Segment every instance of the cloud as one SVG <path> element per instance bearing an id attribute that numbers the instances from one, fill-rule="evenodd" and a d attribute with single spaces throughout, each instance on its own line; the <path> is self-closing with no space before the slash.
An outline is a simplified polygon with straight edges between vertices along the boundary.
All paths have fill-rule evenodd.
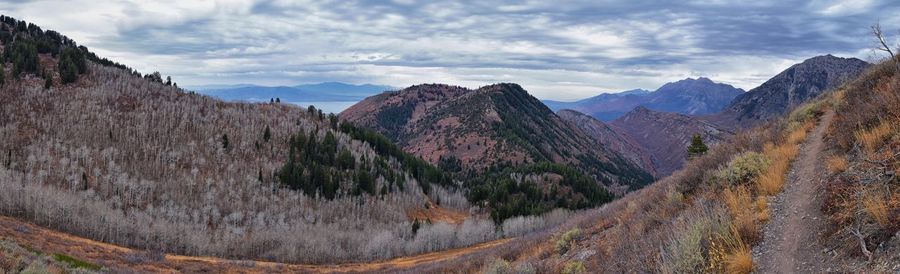
<path id="1" fill-rule="evenodd" d="M 185 85 L 250 83 L 272 85 L 335 81 L 403 86 L 426 82 L 440 82 L 475 87 L 497 82 L 518 82 L 537 97 L 564 100 L 635 88 L 653 89 L 664 83 L 687 77 L 705 76 L 746 89 L 753 88 L 791 64 L 816 55 L 829 53 L 846 56 L 867 57 L 869 44 L 866 27 L 879 20 L 886 29 L 900 29 L 900 8 L 888 1 L 865 0 L 837 1 L 741 1 L 707 0 L 668 2 L 639 0 L 625 1 L 446 1 L 385 0 L 381 1 L 259 1 L 255 0 L 203 1 L 0 1 L 0 13 L 23 19 L 65 34 L 102 55 L 147 72 L 158 70 Z"/>

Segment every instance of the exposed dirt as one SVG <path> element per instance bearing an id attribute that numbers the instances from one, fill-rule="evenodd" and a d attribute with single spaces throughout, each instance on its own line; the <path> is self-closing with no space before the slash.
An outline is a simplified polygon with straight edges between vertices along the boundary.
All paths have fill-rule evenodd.
<path id="1" fill-rule="evenodd" d="M 330 265 L 287 264 L 257 261 L 230 260 L 221 258 L 169 255 L 155 259 L 141 251 L 91 240 L 37 226 L 11 217 L 0 216 L 0 238 L 7 239 L 27 248 L 47 253 L 60 253 L 103 266 L 115 272 L 190 273 L 269 273 L 280 272 L 303 273 L 390 272 L 400 272 L 422 264 L 434 263 L 455 258 L 493 248 L 500 247 L 511 239 L 502 239 L 462 248 L 453 249 L 371 263 L 355 263 Z"/>
<path id="2" fill-rule="evenodd" d="M 784 191 L 770 200 L 773 218 L 765 225 L 763 242 L 754 249 L 754 260 L 757 264 L 756 273 L 820 273 L 833 271 L 832 258 L 824 252 L 823 235 L 826 224 L 826 219 L 820 209 L 824 199 L 824 180 L 826 176 L 823 151 L 825 147 L 823 140 L 824 133 L 835 113 L 831 111 L 824 115 L 819 124 L 803 144 L 798 158 L 793 162 Z"/>
<path id="3" fill-rule="evenodd" d="M 436 205 L 430 201 L 428 201 L 428 208 L 424 208 L 414 209 L 407 212 L 408 218 L 411 220 L 438 222 L 444 222 L 452 224 L 462 224 L 469 215 L 466 212 L 454 209 L 447 208 Z"/>

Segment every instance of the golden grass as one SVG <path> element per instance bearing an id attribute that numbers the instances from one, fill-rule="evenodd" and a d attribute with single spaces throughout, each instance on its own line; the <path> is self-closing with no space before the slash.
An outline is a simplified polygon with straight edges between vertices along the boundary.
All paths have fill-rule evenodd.
<path id="1" fill-rule="evenodd" d="M 767 200 L 764 196 L 758 196 L 756 202 L 756 207 L 758 211 L 757 214 L 757 219 L 761 222 L 767 222 L 769 219 L 768 201 Z"/>
<path id="2" fill-rule="evenodd" d="M 786 174 L 790 167 L 791 161 L 795 158 L 799 151 L 799 146 L 792 144 L 785 144 L 766 150 L 765 153 L 772 161 L 769 167 L 758 179 L 757 184 L 759 193 L 766 195 L 774 195 L 781 191 L 785 182 Z"/>
<path id="3" fill-rule="evenodd" d="M 883 121 L 877 126 L 870 129 L 863 129 L 856 132 L 855 135 L 857 140 L 863 147 L 866 153 L 871 154 L 878 150 L 884 142 L 896 132 L 895 127 L 890 121 Z"/>
<path id="4" fill-rule="evenodd" d="M 839 173 L 847 170 L 849 166 L 849 164 L 848 160 L 844 157 L 837 155 L 833 156 L 831 156 L 827 161 L 827 169 L 832 173 Z"/>
<path id="5" fill-rule="evenodd" d="M 754 266 L 753 261 L 753 257 L 751 253 L 750 248 L 743 244 L 742 246 L 729 255 L 726 260 L 726 273 L 735 274 L 742 274 L 751 273 Z"/>
<path id="6" fill-rule="evenodd" d="M 728 188 L 723 191 L 722 199 L 732 216 L 732 226 L 737 230 L 736 235 L 743 235 L 747 240 L 755 241 L 758 234 L 759 236 L 757 222 L 758 213 L 755 209 L 755 204 L 750 192 L 743 186 L 739 186 L 734 188 Z"/>
<path id="7" fill-rule="evenodd" d="M 794 145 L 802 143 L 805 140 L 808 133 L 814 126 L 814 122 L 810 121 L 804 124 L 804 125 L 788 134 L 787 140 L 787 144 L 792 144 Z"/>
<path id="8" fill-rule="evenodd" d="M 888 209 L 888 205 L 886 200 L 881 194 L 875 193 L 870 192 L 869 195 L 864 195 L 862 202 L 864 210 L 877 222 L 884 227 L 890 224 Z"/>
<path id="9" fill-rule="evenodd" d="M 725 273 L 744 274 L 752 272 L 754 265 L 750 246 L 743 241 L 739 230 L 736 226 L 732 225 L 727 233 L 721 234 L 715 240 L 710 242 L 709 259 L 709 263 L 706 270 L 712 273 Z"/>

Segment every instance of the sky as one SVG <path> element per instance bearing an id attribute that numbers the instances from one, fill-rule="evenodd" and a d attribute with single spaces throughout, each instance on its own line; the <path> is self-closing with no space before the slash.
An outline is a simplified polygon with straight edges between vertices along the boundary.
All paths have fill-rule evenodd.
<path id="1" fill-rule="evenodd" d="M 878 21 L 896 43 L 900 34 L 900 5 L 887 0 L 821 1 L 758 0 L 750 1 L 701 0 L 693 1 L 428 1 L 406 0 L 382 1 L 102 1 L 88 0 L 46 1 L 0 0 L 0 13 L 63 33 L 101 56 L 123 63 L 145 73 L 155 71 L 171 76 L 181 86 L 246 83 L 271 86 L 334 81 L 358 84 L 368 83 L 402 87 L 424 83 L 446 83 L 474 88 L 498 82 L 516 82 L 541 99 L 570 100 L 636 88 L 654 89 L 665 83 L 689 77 L 705 77 L 749 90 L 790 66 L 810 57 L 826 54 L 876 60 L 868 27 Z"/>

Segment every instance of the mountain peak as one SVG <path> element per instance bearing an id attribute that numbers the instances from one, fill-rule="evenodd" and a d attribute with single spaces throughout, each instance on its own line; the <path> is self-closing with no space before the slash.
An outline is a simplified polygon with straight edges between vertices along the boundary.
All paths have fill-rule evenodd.
<path id="1" fill-rule="evenodd" d="M 848 80 L 854 78 L 864 71 L 871 64 L 856 58 L 843 58 L 828 54 L 807 59 L 784 70 L 758 87 L 738 96 L 716 119 L 724 126 L 752 126 L 759 122 L 780 116 L 794 107 L 837 87 Z"/>

